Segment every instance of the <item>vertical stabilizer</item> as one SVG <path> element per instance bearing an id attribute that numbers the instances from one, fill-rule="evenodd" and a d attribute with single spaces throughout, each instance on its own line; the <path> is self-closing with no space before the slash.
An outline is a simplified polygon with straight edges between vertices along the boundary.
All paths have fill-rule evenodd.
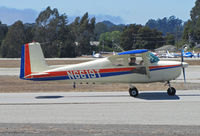
<path id="1" fill-rule="evenodd" d="M 42 50 L 40 44 L 36 42 L 32 42 L 34 43 L 29 43 L 22 46 L 21 59 L 21 65 L 20 74 L 20 78 L 24 78 L 29 75 L 33 73 L 42 72 L 46 70 L 48 70 L 48 66 L 46 64 Z"/>

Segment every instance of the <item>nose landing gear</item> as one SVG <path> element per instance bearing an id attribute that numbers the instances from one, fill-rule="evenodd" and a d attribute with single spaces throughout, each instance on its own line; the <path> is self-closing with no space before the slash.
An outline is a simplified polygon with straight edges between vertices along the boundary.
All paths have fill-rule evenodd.
<path id="1" fill-rule="evenodd" d="M 135 97 L 139 96 L 138 95 L 138 91 L 136 87 L 132 88 L 130 88 L 129 91 L 130 96 Z"/>
<path id="2" fill-rule="evenodd" d="M 174 96 L 176 94 L 176 90 L 173 86 L 172 88 L 169 81 L 167 81 L 167 83 L 169 87 L 167 90 L 168 95 L 170 96 Z"/>

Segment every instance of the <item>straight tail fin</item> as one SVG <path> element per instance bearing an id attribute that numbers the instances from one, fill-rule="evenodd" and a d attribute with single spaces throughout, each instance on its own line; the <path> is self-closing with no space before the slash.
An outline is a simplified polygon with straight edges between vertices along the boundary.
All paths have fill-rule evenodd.
<path id="1" fill-rule="evenodd" d="M 20 77 L 22 79 L 26 79 L 26 77 L 29 77 L 30 79 L 30 75 L 35 73 L 42 72 L 49 69 L 48 65 L 46 64 L 42 50 L 40 44 L 36 42 L 32 42 L 34 43 L 29 43 L 22 46 L 21 53 L 21 60 Z"/>

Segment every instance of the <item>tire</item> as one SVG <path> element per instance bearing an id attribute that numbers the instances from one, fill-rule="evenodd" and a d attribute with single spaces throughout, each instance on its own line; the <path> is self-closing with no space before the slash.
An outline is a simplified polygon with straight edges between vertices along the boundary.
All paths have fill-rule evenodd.
<path id="1" fill-rule="evenodd" d="M 135 97 L 139 96 L 138 95 L 138 92 L 137 88 L 130 88 L 129 91 L 130 96 Z"/>
<path id="2" fill-rule="evenodd" d="M 176 93 L 176 89 L 172 87 L 170 88 L 168 88 L 167 92 L 169 96 L 174 96 Z"/>

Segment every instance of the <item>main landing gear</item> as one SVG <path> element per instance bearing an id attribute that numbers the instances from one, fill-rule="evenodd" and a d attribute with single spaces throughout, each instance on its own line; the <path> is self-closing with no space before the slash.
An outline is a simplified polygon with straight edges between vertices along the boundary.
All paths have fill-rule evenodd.
<path id="1" fill-rule="evenodd" d="M 167 83 L 169 87 L 167 90 L 168 95 L 170 96 L 174 96 L 176 94 L 176 90 L 173 86 L 172 88 L 169 81 L 167 81 Z"/>
<path id="2" fill-rule="evenodd" d="M 139 96 L 138 95 L 138 91 L 136 87 L 131 85 L 130 84 L 131 88 L 130 86 L 129 91 L 130 96 L 135 97 Z"/>
<path id="3" fill-rule="evenodd" d="M 135 97 L 137 97 L 139 93 L 136 87 L 132 85 L 130 85 L 129 92 L 130 96 Z M 174 96 L 176 94 L 176 90 L 173 86 L 172 88 L 169 81 L 167 81 L 167 84 L 169 87 L 167 90 L 168 95 L 170 96 Z"/>

